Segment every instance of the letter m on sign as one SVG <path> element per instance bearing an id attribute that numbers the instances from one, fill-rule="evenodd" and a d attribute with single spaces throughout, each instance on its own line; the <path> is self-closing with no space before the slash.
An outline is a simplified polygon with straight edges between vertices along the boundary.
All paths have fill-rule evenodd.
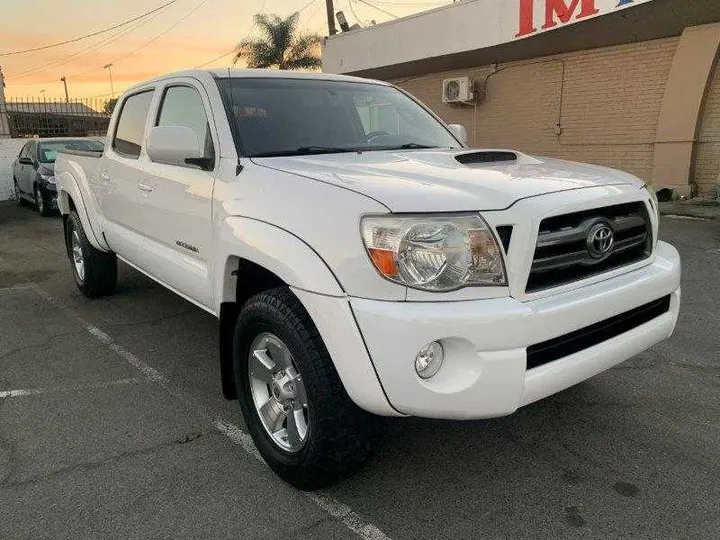
<path id="1" fill-rule="evenodd" d="M 599 13 L 599 10 L 595 6 L 594 0 L 570 0 L 569 6 L 564 0 L 546 0 L 545 7 L 545 22 L 542 26 L 543 29 L 548 29 L 557 26 L 558 21 L 564 24 L 569 22 L 575 13 L 579 9 L 576 19 L 582 19 Z"/>

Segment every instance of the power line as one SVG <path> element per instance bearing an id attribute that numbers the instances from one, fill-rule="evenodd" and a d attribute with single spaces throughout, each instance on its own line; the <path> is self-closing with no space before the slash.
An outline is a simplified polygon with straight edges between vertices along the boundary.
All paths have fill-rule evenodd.
<path id="1" fill-rule="evenodd" d="M 0 57 L 23 54 L 52 48 L 76 42 L 111 31 L 146 17 L 177 2 L 177 0 L 172 0 L 159 7 L 126 21 L 104 29 L 82 36 L 61 42 L 23 50 L 0 53 Z"/>
<path id="2" fill-rule="evenodd" d="M 97 51 L 146 25 L 150 23 L 161 15 L 164 11 L 156 13 L 132 27 L 122 30 L 115 34 L 96 43 L 43 65 L 36 66 L 14 76 L 10 80 L 15 81 L 29 76 L 45 72 L 49 70 L 75 61 L 80 58 L 84 58 Z M 22 84 L 45 84 L 51 81 L 46 81 L 41 83 L 19 83 Z"/>
<path id="3" fill-rule="evenodd" d="M 357 15 L 354 8 L 352 0 L 348 0 L 348 5 L 350 9 L 358 24 L 362 25 L 360 18 Z"/>
<path id="4" fill-rule="evenodd" d="M 447 1 L 434 1 L 404 2 L 400 2 L 385 0 L 373 0 L 375 4 L 392 6 L 401 7 L 431 7 L 444 5 L 448 5 L 455 2 Z"/>
<path id="5" fill-rule="evenodd" d="M 317 0 L 311 0 L 308 2 L 302 7 L 295 12 L 300 13 L 314 4 Z"/>
<path id="6" fill-rule="evenodd" d="M 356 0 L 376 10 L 386 14 L 394 18 L 399 18 L 398 16 L 393 14 L 388 11 L 373 4 L 365 0 Z"/>
<path id="7" fill-rule="evenodd" d="M 198 69 L 203 67 L 216 61 L 221 59 L 226 56 L 235 52 L 237 47 L 233 47 L 233 48 L 217 57 L 214 58 L 194 67 L 193 69 Z"/>
<path id="8" fill-rule="evenodd" d="M 110 63 L 114 64 L 134 54 L 140 50 L 143 49 L 159 39 L 179 25 L 210 0 L 201 0 L 200 2 L 177 21 L 139 47 L 133 50 L 128 53 L 113 60 Z M 79 77 L 102 69 L 104 68 L 98 68 L 74 75 L 72 77 Z"/>

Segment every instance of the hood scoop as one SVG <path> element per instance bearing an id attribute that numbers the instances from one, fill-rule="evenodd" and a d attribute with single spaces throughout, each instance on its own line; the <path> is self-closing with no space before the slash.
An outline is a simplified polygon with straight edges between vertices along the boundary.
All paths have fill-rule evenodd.
<path id="1" fill-rule="evenodd" d="M 467 166 L 480 165 L 489 163 L 500 162 L 517 161 L 518 157 L 516 153 L 508 151 L 476 151 L 457 155 L 455 157 L 456 161 Z"/>

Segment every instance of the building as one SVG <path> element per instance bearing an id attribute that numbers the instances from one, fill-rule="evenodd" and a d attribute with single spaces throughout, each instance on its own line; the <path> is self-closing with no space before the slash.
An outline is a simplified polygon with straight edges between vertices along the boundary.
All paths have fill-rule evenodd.
<path id="1" fill-rule="evenodd" d="M 514 148 L 530 153 L 601 164 L 626 170 L 659 187 L 672 187 L 677 194 L 713 195 L 720 171 L 720 69 L 717 62 L 720 39 L 720 0 L 467 0 L 371 27 L 352 30 L 327 38 L 323 51 L 323 71 L 352 74 L 391 81 L 417 96 L 448 122 L 464 124 L 473 146 Z M 474 96 L 463 96 L 462 85 L 467 76 Z M 446 88 L 444 80 L 458 78 Z"/>

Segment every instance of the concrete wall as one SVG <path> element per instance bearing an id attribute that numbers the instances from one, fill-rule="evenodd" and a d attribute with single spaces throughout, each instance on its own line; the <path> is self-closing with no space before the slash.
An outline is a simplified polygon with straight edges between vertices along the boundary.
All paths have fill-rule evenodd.
<path id="1" fill-rule="evenodd" d="M 12 166 L 13 162 L 19 153 L 21 148 L 27 141 L 27 139 L 0 139 L 0 201 L 8 200 L 13 197 L 12 170 Z"/>
<path id="2" fill-rule="evenodd" d="M 464 124 L 469 131 L 471 143 L 480 146 L 516 148 L 526 152 L 606 165 L 626 170 L 648 181 L 652 179 L 655 138 L 667 79 L 680 38 L 668 38 L 661 40 L 589 50 L 499 65 L 494 73 L 491 66 L 441 73 L 393 81 L 418 97 L 449 122 Z M 470 106 L 449 106 L 442 103 L 441 87 L 443 78 L 458 75 L 471 75 L 481 87 L 487 76 L 485 96 L 475 109 Z"/>

